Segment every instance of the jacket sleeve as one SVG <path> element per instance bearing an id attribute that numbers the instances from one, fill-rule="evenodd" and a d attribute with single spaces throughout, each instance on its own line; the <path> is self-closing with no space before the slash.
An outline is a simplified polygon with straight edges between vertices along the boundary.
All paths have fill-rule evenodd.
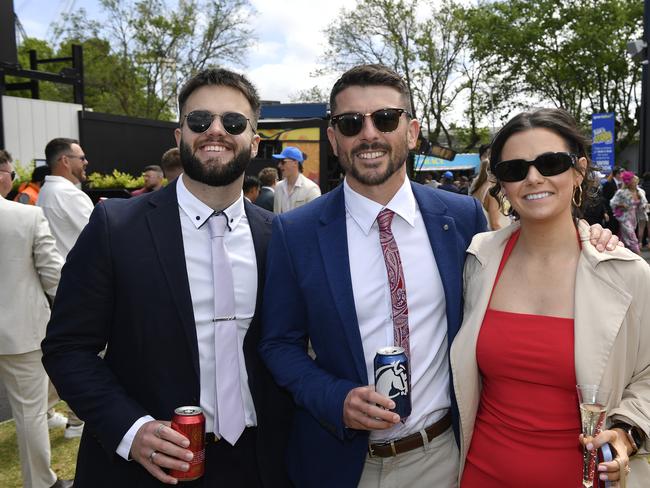
<path id="1" fill-rule="evenodd" d="M 114 455 L 118 445 L 124 435 L 137 419 L 148 413 L 128 395 L 99 354 L 107 345 L 114 312 L 114 281 L 108 221 L 104 204 L 95 208 L 88 224 L 70 252 L 63 270 L 46 335 L 42 343 L 43 363 L 47 372 L 60 395 L 87 425 L 110 456 Z"/>
<path id="2" fill-rule="evenodd" d="M 267 258 L 267 271 L 263 305 L 263 328 L 260 346 L 260 353 L 277 383 L 281 386 L 288 389 L 297 405 L 303 407 L 327 429 L 342 439 L 346 436 L 343 421 L 343 403 L 350 390 L 361 385 L 335 376 L 322 369 L 308 354 L 308 321 L 317 319 L 309 317 L 304 297 L 300 288 L 287 245 L 281 219 L 276 217 L 273 222 L 273 230 Z"/>
<path id="3" fill-rule="evenodd" d="M 38 207 L 33 207 L 35 210 L 34 237 L 32 250 L 35 268 L 36 269 L 43 289 L 46 294 L 53 298 L 55 296 L 64 260 L 57 250 L 55 240 L 51 233 L 48 222 L 43 213 L 42 209 Z"/>
<path id="4" fill-rule="evenodd" d="M 625 320 L 626 327 L 633 329 L 627 332 L 628 342 L 627 346 L 628 356 L 635 357 L 632 374 L 623 392 L 622 398 L 619 404 L 610 414 L 613 418 L 630 423 L 640 428 L 646 434 L 645 452 L 650 452 L 650 299 L 650 267 L 644 261 L 636 261 L 634 269 L 627 267 L 625 278 L 634 297 L 629 309 Z M 625 367 L 624 362 L 617 367 Z M 633 338 L 639 340 L 629 340 Z"/>

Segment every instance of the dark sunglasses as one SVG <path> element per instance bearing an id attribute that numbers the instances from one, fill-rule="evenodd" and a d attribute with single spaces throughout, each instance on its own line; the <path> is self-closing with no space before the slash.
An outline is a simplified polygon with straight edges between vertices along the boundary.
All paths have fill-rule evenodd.
<path id="1" fill-rule="evenodd" d="M 410 113 L 404 109 L 394 108 L 384 108 L 371 113 L 361 114 L 363 113 L 344 113 L 331 117 L 331 125 L 338 128 L 343 135 L 349 137 L 357 135 L 362 129 L 365 117 L 370 117 L 376 129 L 384 133 L 388 133 L 394 131 L 398 126 L 401 115 L 405 113 L 407 117 L 411 117 Z"/>
<path id="2" fill-rule="evenodd" d="M 515 182 L 524 180 L 528 173 L 529 168 L 532 164 L 543 176 L 547 177 L 560 174 L 575 166 L 578 158 L 575 154 L 564 152 L 548 152 L 540 155 L 532 161 L 517 159 L 502 161 L 495 165 L 493 172 L 497 179 L 504 182 Z"/>
<path id="3" fill-rule="evenodd" d="M 0 170 L 0 172 L 2 172 L 6 173 L 10 175 L 12 181 L 15 181 L 17 174 L 15 171 Z"/>
<path id="4" fill-rule="evenodd" d="M 66 157 L 71 158 L 76 158 L 82 161 L 85 161 L 86 159 L 85 154 L 84 156 L 70 155 L 66 155 Z"/>
<path id="5" fill-rule="evenodd" d="M 208 111 L 198 110 L 186 114 L 184 119 L 189 129 L 196 133 L 204 133 L 211 125 L 215 117 L 219 117 L 226 132 L 232 135 L 238 135 L 244 132 L 247 125 L 251 121 L 245 115 L 235 112 L 226 112 L 222 114 L 214 114 Z M 251 123 L 251 129 L 255 132 Z"/>

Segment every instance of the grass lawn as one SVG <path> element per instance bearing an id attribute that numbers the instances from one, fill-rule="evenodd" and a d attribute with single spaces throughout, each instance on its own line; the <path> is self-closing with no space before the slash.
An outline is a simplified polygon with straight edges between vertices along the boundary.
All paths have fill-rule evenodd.
<path id="1" fill-rule="evenodd" d="M 19 488 L 23 486 L 16 438 L 15 423 L 12 420 L 0 423 L 0 488 Z M 52 468 L 60 479 L 70 479 L 74 477 L 77 453 L 80 439 L 65 439 L 63 435 L 64 428 L 49 430 L 51 444 Z M 67 406 L 62 402 L 56 406 L 57 411 L 63 413 L 67 412 Z"/>

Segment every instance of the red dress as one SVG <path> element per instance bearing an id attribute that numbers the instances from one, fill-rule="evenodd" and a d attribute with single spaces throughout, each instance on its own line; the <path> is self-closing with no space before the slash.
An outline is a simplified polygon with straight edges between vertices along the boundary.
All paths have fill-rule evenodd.
<path id="1" fill-rule="evenodd" d="M 573 488 L 581 486 L 582 450 L 578 440 L 581 430 L 574 363 L 574 334 L 573 319 L 499 311 L 488 308 L 481 327 L 476 348 L 477 360 L 482 379 L 482 392 L 472 439 L 461 482 L 461 488 L 534 488 L 538 487 Z M 508 241 L 495 281 L 495 285 L 518 237 L 518 231 Z"/>

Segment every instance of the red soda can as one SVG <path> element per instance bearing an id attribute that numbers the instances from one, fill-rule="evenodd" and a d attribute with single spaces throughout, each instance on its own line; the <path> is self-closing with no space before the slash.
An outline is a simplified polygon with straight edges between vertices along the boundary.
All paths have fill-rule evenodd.
<path id="1" fill-rule="evenodd" d="M 181 481 L 193 481 L 204 475 L 205 467 L 205 418 L 200 407 L 196 406 L 184 406 L 175 409 L 171 424 L 171 428 L 188 438 L 190 442 L 188 449 L 192 451 L 194 455 L 193 459 L 189 463 L 189 470 L 185 472 L 171 469 L 169 475 Z"/>

